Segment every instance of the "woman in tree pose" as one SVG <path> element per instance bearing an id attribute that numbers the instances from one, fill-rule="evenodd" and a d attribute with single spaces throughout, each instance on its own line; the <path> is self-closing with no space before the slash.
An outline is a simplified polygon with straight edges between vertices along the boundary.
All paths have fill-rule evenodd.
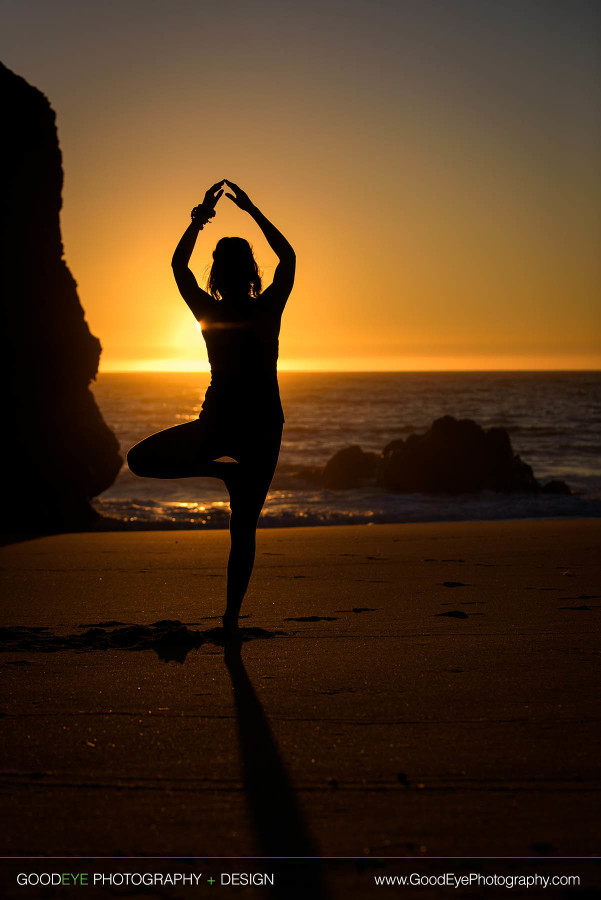
<path id="1" fill-rule="evenodd" d="M 277 378 L 278 340 L 282 313 L 294 283 L 295 254 L 290 244 L 235 183 L 224 180 L 209 188 L 202 203 L 192 211 L 192 222 L 178 243 L 171 264 L 179 291 L 202 328 L 211 368 L 211 379 L 198 420 L 157 432 L 134 446 L 127 455 L 129 467 L 137 476 L 154 478 L 213 477 L 223 479 L 230 496 L 230 528 L 231 546 L 227 570 L 227 602 L 222 624 L 227 637 L 237 633 L 238 617 L 254 565 L 256 526 L 276 467 L 284 422 Z M 279 260 L 272 284 L 262 291 L 261 278 L 249 242 L 239 237 L 221 238 L 215 249 L 206 292 L 200 288 L 188 265 L 200 230 L 215 214 L 215 207 L 225 184 L 230 191 L 225 195 L 256 221 Z M 231 457 L 235 462 L 220 461 L 223 456 Z"/>

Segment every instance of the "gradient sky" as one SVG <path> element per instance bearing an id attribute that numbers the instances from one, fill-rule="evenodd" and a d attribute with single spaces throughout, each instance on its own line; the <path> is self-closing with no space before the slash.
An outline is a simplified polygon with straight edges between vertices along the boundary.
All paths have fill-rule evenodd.
<path id="1" fill-rule="evenodd" d="M 103 342 L 102 370 L 205 368 L 203 341 L 171 278 L 170 256 L 205 188 L 223 176 L 238 182 L 293 243 L 299 260 L 297 282 L 285 314 L 281 342 L 282 367 L 306 369 L 378 369 L 601 368 L 600 239 L 601 181 L 600 50 L 601 3 L 583 0 L 229 0 L 209 3 L 196 0 L 2 0 L 0 7 L 0 59 L 45 93 L 56 111 L 65 172 L 62 222 L 66 259 L 76 279 L 91 329 Z M 276 260 L 252 221 L 223 198 L 214 223 L 202 232 L 191 265 L 201 281 L 217 239 L 228 233 L 249 237 L 268 281 Z"/>

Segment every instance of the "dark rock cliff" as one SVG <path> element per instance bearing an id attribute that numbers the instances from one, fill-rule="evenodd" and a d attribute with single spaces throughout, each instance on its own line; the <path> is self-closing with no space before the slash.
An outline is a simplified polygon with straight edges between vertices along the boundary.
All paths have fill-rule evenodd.
<path id="1" fill-rule="evenodd" d="M 2 532 L 83 528 L 95 518 L 89 500 L 111 485 L 122 463 L 117 440 L 104 421 L 89 387 L 97 372 L 101 348 L 99 340 L 90 333 L 72 276 L 64 260 L 59 221 L 63 176 L 54 113 L 43 93 L 0 64 L 0 94 L 2 98 L 3 139 L 0 143 L 0 286 L 0 312 L 2 324 L 0 361 L 3 391 L 1 457 L 3 481 L 1 523 Z"/>

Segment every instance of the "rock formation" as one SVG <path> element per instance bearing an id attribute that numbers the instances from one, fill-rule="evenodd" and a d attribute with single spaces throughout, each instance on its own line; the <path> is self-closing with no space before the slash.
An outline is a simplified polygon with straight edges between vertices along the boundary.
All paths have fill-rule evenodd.
<path id="1" fill-rule="evenodd" d="M 63 176 L 54 113 L 44 94 L 0 64 L 0 86 L 3 99 L 3 136 L 0 153 L 1 207 L 1 281 L 3 418 L 2 463 L 4 473 L 1 531 L 34 531 L 83 528 L 95 517 L 89 500 L 111 485 L 122 463 L 117 440 L 102 418 L 89 387 L 97 372 L 101 349 L 99 340 L 90 334 L 77 293 L 76 284 L 63 258 L 59 219 Z"/>
<path id="2" fill-rule="evenodd" d="M 461 494 L 478 492 L 485 489 L 501 492 L 537 492 L 540 488 L 531 468 L 513 452 L 508 432 L 502 428 L 492 428 L 487 431 L 470 419 L 458 420 L 449 415 L 435 421 L 424 435 L 411 434 L 405 441 L 397 440 L 385 447 L 378 477 L 379 484 L 393 491 Z"/>
<path id="3" fill-rule="evenodd" d="M 365 480 L 375 475 L 378 459 L 376 454 L 364 452 L 359 446 L 355 445 L 343 449 L 337 453 L 328 461 L 323 472 L 321 481 L 324 487 L 332 489 L 343 489 L 357 487 Z"/>
<path id="4" fill-rule="evenodd" d="M 340 450 L 330 459 L 319 477 L 319 483 L 325 488 L 344 489 L 359 487 L 367 479 L 375 475 L 379 486 L 390 491 L 402 493 L 435 493 L 454 494 L 475 493 L 485 490 L 509 493 L 517 492 L 534 493 L 570 494 L 570 488 L 562 481 L 552 481 L 542 487 L 535 477 L 531 467 L 520 459 L 513 451 L 508 433 L 504 428 L 492 428 L 486 431 L 471 419 L 457 420 L 449 415 L 435 421 L 424 435 L 412 434 L 405 440 L 397 439 L 388 444 L 379 459 L 374 453 L 365 453 L 357 445 Z"/>

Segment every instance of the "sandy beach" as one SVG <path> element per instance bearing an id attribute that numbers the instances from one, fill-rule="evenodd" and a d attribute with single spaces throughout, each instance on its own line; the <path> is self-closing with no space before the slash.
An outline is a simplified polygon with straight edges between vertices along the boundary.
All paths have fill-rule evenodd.
<path id="1" fill-rule="evenodd" d="M 259 532 L 257 565 L 245 606 L 247 638 L 240 655 L 225 654 L 213 630 L 222 611 L 227 532 L 88 533 L 46 537 L 5 546 L 1 551 L 4 604 L 1 790 L 4 822 L 2 855 L 113 856 L 495 856 L 544 857 L 598 855 L 599 727 L 599 629 L 601 598 L 598 565 L 598 520 L 390 525 L 266 530 Z M 142 628 L 165 619 L 183 623 Z"/>

